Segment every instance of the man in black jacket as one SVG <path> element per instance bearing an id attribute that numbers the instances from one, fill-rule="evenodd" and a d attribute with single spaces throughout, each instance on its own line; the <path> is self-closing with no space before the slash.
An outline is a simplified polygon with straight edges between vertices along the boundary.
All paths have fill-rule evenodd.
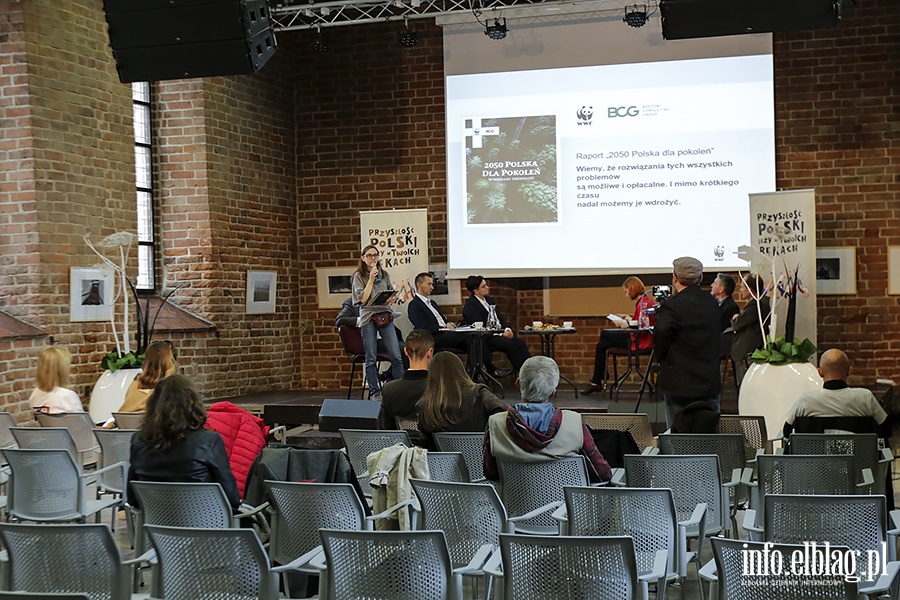
<path id="1" fill-rule="evenodd" d="M 404 354 L 409 358 L 410 366 L 404 373 L 401 379 L 386 383 L 382 390 L 383 395 L 381 407 L 378 417 L 378 425 L 380 429 L 397 429 L 396 418 L 401 417 L 416 419 L 416 404 L 424 392 L 427 384 L 428 368 L 434 352 L 434 340 L 430 333 L 421 329 L 415 329 L 408 334 Z"/>
<path id="2" fill-rule="evenodd" d="M 740 309 L 733 297 L 736 287 L 736 280 L 731 276 L 724 273 L 718 273 L 716 278 L 712 283 L 710 292 L 716 299 L 719 305 L 720 331 L 724 331 L 732 326 L 732 317 L 739 313 Z"/>
<path id="3" fill-rule="evenodd" d="M 658 380 L 658 386 L 666 403 L 668 424 L 672 424 L 676 413 L 689 404 L 696 401 L 706 401 L 718 412 L 720 408 L 719 335 L 718 303 L 712 296 L 700 289 L 699 284 L 702 278 L 702 264 L 696 258 L 682 257 L 673 261 L 673 285 L 677 293 L 663 303 L 658 310 L 654 333 L 654 347 L 660 368 Z"/>
<path id="4" fill-rule="evenodd" d="M 428 273 L 420 273 L 416 277 L 414 282 L 417 290 L 415 297 L 411 301 L 407 310 L 408 317 L 414 328 L 428 331 L 433 336 L 435 351 L 446 350 L 461 350 L 472 356 L 470 349 L 471 345 L 478 337 L 459 332 L 446 330 L 455 328 L 455 324 L 446 320 L 437 304 L 430 297 L 434 287 L 432 276 Z"/>

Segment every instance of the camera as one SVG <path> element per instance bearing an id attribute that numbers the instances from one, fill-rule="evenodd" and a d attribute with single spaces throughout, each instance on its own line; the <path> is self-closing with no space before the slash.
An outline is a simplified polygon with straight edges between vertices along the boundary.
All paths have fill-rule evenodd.
<path id="1" fill-rule="evenodd" d="M 652 294 L 654 298 L 658 304 L 663 302 L 667 299 L 672 296 L 672 291 L 671 286 L 667 285 L 656 285 L 652 287 Z"/>

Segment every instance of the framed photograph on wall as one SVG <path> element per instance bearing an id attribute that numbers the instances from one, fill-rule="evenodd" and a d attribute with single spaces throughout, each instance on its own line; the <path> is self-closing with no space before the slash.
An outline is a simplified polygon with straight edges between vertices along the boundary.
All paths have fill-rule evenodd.
<path id="1" fill-rule="evenodd" d="M 341 308 L 343 301 L 351 296 L 351 279 L 356 267 L 352 266 L 340 267 L 321 268 L 316 270 L 317 278 L 317 292 L 319 308 Z"/>
<path id="2" fill-rule="evenodd" d="M 892 246 L 888 248 L 888 295 L 900 295 L 900 247 L 896 246 Z"/>
<path id="3" fill-rule="evenodd" d="M 246 314 L 266 314 L 275 312 L 277 271 L 247 271 L 246 300 Z"/>
<path id="4" fill-rule="evenodd" d="M 429 272 L 432 273 L 434 288 L 431 298 L 440 305 L 458 305 L 462 304 L 461 293 L 461 284 L 460 280 L 448 279 L 447 274 L 448 271 L 447 264 L 434 264 L 429 266 Z"/>
<path id="5" fill-rule="evenodd" d="M 857 290 L 856 283 L 856 251 L 854 247 L 841 247 L 837 248 L 816 248 L 816 286 L 817 294 L 826 295 L 855 294 Z"/>
<path id="6" fill-rule="evenodd" d="M 70 321 L 77 322 L 105 321 L 111 319 L 114 296 L 113 281 L 113 270 L 93 268 L 78 268 L 72 267 L 70 271 Z"/>

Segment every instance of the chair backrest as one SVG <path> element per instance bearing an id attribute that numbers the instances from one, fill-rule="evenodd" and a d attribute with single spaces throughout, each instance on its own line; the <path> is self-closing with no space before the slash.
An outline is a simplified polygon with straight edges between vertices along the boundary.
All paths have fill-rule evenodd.
<path id="1" fill-rule="evenodd" d="M 90 596 L 83 594 L 47 593 L 12 592 L 0 591 L 0 600 L 91 600 Z"/>
<path id="2" fill-rule="evenodd" d="M 795 552 L 803 553 L 807 548 L 801 545 L 772 544 L 714 537 L 711 541 L 717 571 L 719 600 L 807 600 L 811 598 L 847 599 L 858 600 L 858 587 L 856 583 L 845 581 L 845 575 L 831 571 L 827 574 L 810 570 L 806 574 L 801 570 L 798 574 L 790 565 Z M 773 555 L 781 558 L 783 568 L 776 574 L 770 567 Z M 831 550 L 841 552 L 844 557 L 849 550 L 845 547 L 832 547 Z"/>
<path id="3" fill-rule="evenodd" d="M 112 415 L 116 422 L 117 427 L 121 429 L 140 429 L 142 425 L 145 415 L 143 412 L 113 412 Z"/>
<path id="4" fill-rule="evenodd" d="M 271 527 L 270 552 L 272 560 L 280 564 L 286 564 L 321 544 L 318 529 L 359 530 L 366 528 L 365 512 L 361 501 L 353 486 L 347 483 L 320 483 L 286 482 L 268 480 L 263 483 L 274 508 Z"/>
<path id="5" fill-rule="evenodd" d="M 571 537 L 514 535 L 504 534 L 499 537 L 504 573 L 504 600 L 546 600 L 550 598 L 564 598 L 568 600 L 629 600 L 641 597 L 632 538 L 626 536 L 606 537 Z"/>
<path id="6" fill-rule="evenodd" d="M 67 428 L 61 427 L 15 427 L 10 430 L 19 448 L 28 449 L 63 449 L 69 453 L 76 465 L 81 469 L 82 461 L 71 433 Z"/>
<path id="7" fill-rule="evenodd" d="M 713 455 L 625 455 L 626 479 L 628 486 L 646 488 L 668 488 L 672 490 L 678 521 L 689 520 L 697 504 L 707 503 L 706 522 L 706 534 L 716 533 L 726 528 L 728 519 L 727 497 L 721 484 L 718 456 Z M 697 535 L 697 529 L 688 529 L 688 535 Z"/>
<path id="8" fill-rule="evenodd" d="M 418 432 L 418 423 L 417 419 L 397 416 L 395 419 L 395 423 L 398 430 L 403 430 L 407 431 Z"/>
<path id="9" fill-rule="evenodd" d="M 94 464 L 98 461 L 95 450 L 98 444 L 93 432 L 95 427 L 89 413 L 81 413 L 49 414 L 37 413 L 37 420 L 41 427 L 65 427 L 70 431 L 78 451 L 85 466 Z"/>
<path id="10" fill-rule="evenodd" d="M 550 503 L 564 500 L 563 486 L 588 486 L 587 468 L 583 456 L 574 456 L 541 463 L 525 463 L 497 460 L 501 485 L 501 497 L 510 517 L 514 518 L 525 514 Z M 551 515 L 552 511 L 547 511 L 542 514 L 530 519 L 516 523 L 515 528 L 521 532 L 536 534 L 550 534 L 558 532 L 558 525 Z"/>
<path id="11" fill-rule="evenodd" d="M 131 485 L 135 498 L 135 503 L 140 509 L 143 524 L 177 527 L 200 528 L 228 528 L 232 526 L 232 509 L 219 483 L 185 483 L 132 481 Z"/>
<path id="12" fill-rule="evenodd" d="M 442 452 L 461 452 L 464 458 L 472 481 L 481 480 L 484 476 L 483 467 L 484 432 L 437 432 L 432 435 L 438 449 Z"/>
<path id="13" fill-rule="evenodd" d="M 756 455 L 758 450 L 762 450 L 768 453 L 772 453 L 772 443 L 768 440 L 765 420 L 765 416 L 729 415 L 721 415 L 717 426 L 716 433 L 723 434 L 740 434 L 744 436 L 745 442 L 745 457 L 751 461 Z"/>
<path id="14" fill-rule="evenodd" d="M 359 328 L 347 325 L 340 325 L 338 329 L 339 334 L 344 351 L 354 359 L 365 354 L 361 333 Z"/>
<path id="15" fill-rule="evenodd" d="M 810 496 L 773 494 L 766 497 L 765 506 L 765 541 L 790 544 L 803 544 L 812 540 L 820 544 L 828 543 L 849 547 L 860 559 L 857 564 L 858 574 L 869 581 L 877 580 L 879 568 L 887 564 L 889 557 L 884 554 L 888 544 L 886 500 L 883 495 Z M 869 558 L 875 556 L 881 557 L 877 564 Z M 872 573 L 867 572 L 870 567 L 874 568 Z"/>
<path id="16" fill-rule="evenodd" d="M 12 414 L 8 412 L 0 412 L 0 448 L 15 447 L 17 443 L 10 429 L 18 425 Z"/>
<path id="17" fill-rule="evenodd" d="M 195 600 L 201 598 L 234 598 L 270 600 L 277 598 L 278 589 L 277 578 L 270 571 L 269 560 L 254 529 L 206 529 L 156 526 L 150 525 L 146 529 L 159 560 L 158 582 L 154 581 L 154 596 L 168 600 Z"/>
<path id="18" fill-rule="evenodd" d="M 369 483 L 367 460 L 368 455 L 375 452 L 399 443 L 411 447 L 412 443 L 407 431 L 399 430 L 375 430 L 339 429 L 349 459 L 360 486 L 366 496 L 371 496 L 371 487 Z"/>
<path id="19" fill-rule="evenodd" d="M 599 429 L 629 431 L 641 451 L 648 447 L 656 447 L 648 415 L 643 413 L 636 414 L 628 413 L 581 413 L 582 421 L 592 429 Z"/>
<path id="20" fill-rule="evenodd" d="M 8 574 L 10 587 L 18 592 L 39 594 L 31 598 L 59 598 L 43 594 L 70 594 L 62 597 L 89 597 L 94 600 L 124 600 L 130 598 L 130 571 L 122 565 L 122 557 L 109 528 L 106 524 L 54 525 L 16 524 L 0 523 L 0 539 L 9 556 Z"/>
<path id="21" fill-rule="evenodd" d="M 100 466 L 105 467 L 118 462 L 129 462 L 132 435 L 139 430 L 119 429 L 96 429 L 95 434 L 101 448 L 100 461 Z M 98 484 L 102 489 L 115 493 L 123 493 L 125 486 L 125 482 L 120 471 L 116 469 L 99 475 Z"/>
<path id="22" fill-rule="evenodd" d="M 458 452 L 427 452 L 427 459 L 429 468 L 430 478 L 435 481 L 467 483 L 471 481 L 469 473 L 463 455 Z"/>
<path id="23" fill-rule="evenodd" d="M 677 520 L 673 495 L 670 489 L 605 487 L 568 487 L 564 488 L 568 519 L 565 534 L 571 536 L 630 536 L 633 540 L 635 556 L 641 572 L 651 572 L 657 551 L 663 550 L 667 552 L 667 573 L 676 572 L 676 536 Z"/>
<path id="24" fill-rule="evenodd" d="M 444 535 L 441 531 L 367 532 L 353 532 L 322 529 L 320 533 L 328 565 L 327 576 L 327 598 L 384 598 L 430 600 L 448 600 L 455 597 L 456 586 L 452 572 L 452 564 Z"/>
<path id="25" fill-rule="evenodd" d="M 759 493 L 763 496 L 773 494 L 847 495 L 855 492 L 855 462 L 852 456 L 846 455 L 768 455 L 762 454 L 757 456 L 757 472 Z"/>
<path id="26" fill-rule="evenodd" d="M 731 481 L 733 469 L 742 469 L 746 466 L 745 445 L 745 439 L 743 435 L 737 434 L 661 434 L 658 438 L 660 453 L 666 455 L 715 454 L 719 458 L 720 477 L 723 482 Z M 730 487 L 728 490 L 730 505 L 746 502 L 746 491 L 742 488 Z"/>
<path id="27" fill-rule="evenodd" d="M 874 474 L 879 457 L 878 438 L 876 433 L 860 434 L 795 433 L 791 435 L 788 450 L 790 454 L 839 455 L 852 455 L 855 461 L 856 483 L 861 483 L 863 479 L 862 469 L 869 468 Z"/>
<path id="28" fill-rule="evenodd" d="M 7 509 L 10 515 L 19 519 L 32 521 L 73 520 L 79 517 L 79 511 L 82 507 L 82 488 L 78 468 L 69 452 L 61 449 L 42 449 L 9 448 L 1 450 L 11 470 L 7 501 Z"/>
<path id="29" fill-rule="evenodd" d="M 478 549 L 485 544 L 499 545 L 499 535 L 506 527 L 507 513 L 494 487 L 490 485 L 467 483 L 444 482 L 410 479 L 411 484 L 421 505 L 422 514 L 417 527 L 426 530 L 440 530 L 444 532 L 454 568 L 466 565 Z"/>

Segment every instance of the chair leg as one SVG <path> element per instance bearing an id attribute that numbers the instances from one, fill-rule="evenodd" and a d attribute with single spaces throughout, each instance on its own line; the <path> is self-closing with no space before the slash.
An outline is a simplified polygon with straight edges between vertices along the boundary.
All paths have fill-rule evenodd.
<path id="1" fill-rule="evenodd" d="M 355 361 L 351 363 L 351 372 L 348 387 L 347 399 L 351 399 L 354 382 L 356 363 Z"/>

